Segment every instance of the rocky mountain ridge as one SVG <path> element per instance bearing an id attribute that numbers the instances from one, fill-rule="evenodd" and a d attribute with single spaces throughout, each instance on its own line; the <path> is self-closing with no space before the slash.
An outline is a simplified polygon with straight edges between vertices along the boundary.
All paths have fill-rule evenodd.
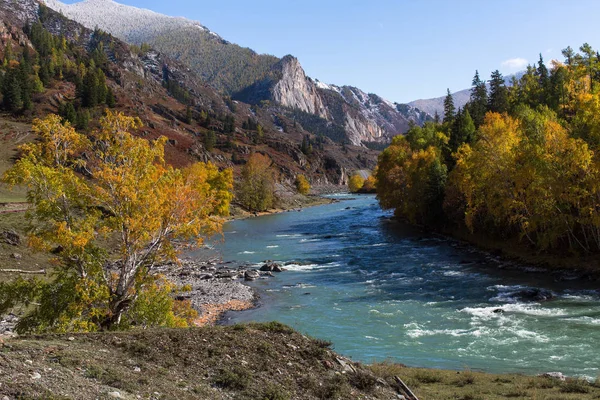
<path id="1" fill-rule="evenodd" d="M 252 104 L 267 100 L 286 108 L 312 114 L 327 121 L 323 123 L 346 131 L 345 139 L 336 136 L 336 140 L 358 145 L 374 142 L 387 143 L 392 137 L 405 132 L 411 123 L 421 124 L 431 117 L 410 105 L 397 106 L 373 94 L 367 94 L 350 86 L 344 86 L 337 91 L 334 86 L 316 84 L 316 80 L 307 77 L 298 60 L 292 56 L 286 56 L 281 59 L 272 56 L 262 55 L 228 42 L 199 23 L 188 19 L 171 17 L 146 10 L 122 5 L 111 0 L 89 0 L 72 4 L 64 4 L 57 0 L 44 0 L 48 6 L 92 29 L 96 26 L 124 40 L 134 44 L 148 43 L 153 47 L 187 65 L 214 87 L 239 100 Z"/>
<path id="2" fill-rule="evenodd" d="M 225 98 L 186 66 L 161 52 L 152 49 L 144 50 L 137 49 L 100 30 L 90 30 L 46 7 L 41 8 L 35 0 L 0 0 L 0 57 L 3 57 L 9 43 L 17 59 L 24 48 L 34 49 L 25 32 L 25 27 L 38 20 L 50 34 L 64 37 L 70 49 L 84 62 L 90 53 L 104 52 L 103 72 L 106 77 L 106 84 L 116 97 L 115 109 L 129 115 L 141 117 L 144 126 L 137 134 L 150 140 L 163 135 L 170 140 L 165 148 L 167 161 L 178 167 L 196 161 L 211 161 L 223 168 L 233 168 L 236 176 L 252 152 L 259 152 L 269 156 L 278 172 L 282 183 L 291 183 L 299 173 L 307 176 L 313 185 L 345 184 L 352 171 L 374 168 L 377 153 L 363 147 L 344 146 L 324 137 L 319 137 L 288 117 L 280 105 L 251 105 Z M 54 75 L 42 92 L 34 96 L 32 109 L 20 117 L 24 122 L 53 113 L 59 113 L 60 106 L 70 103 L 77 109 L 82 106 L 70 74 Z M 91 115 L 91 123 L 102 115 L 104 105 L 87 110 Z M 301 150 L 301 143 L 307 139 L 311 145 L 310 152 Z M 206 145 L 206 136 L 214 136 L 214 145 Z M 71 66 L 76 62 L 74 58 L 68 61 Z"/>

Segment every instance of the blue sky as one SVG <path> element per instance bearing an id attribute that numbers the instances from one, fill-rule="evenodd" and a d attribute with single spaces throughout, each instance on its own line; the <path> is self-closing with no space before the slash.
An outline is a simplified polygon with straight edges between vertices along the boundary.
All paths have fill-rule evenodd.
<path id="1" fill-rule="evenodd" d="M 488 79 L 491 71 L 498 69 L 506 75 L 524 68 L 527 62 L 536 62 L 541 52 L 548 63 L 552 58 L 563 59 L 559 51 L 569 45 L 576 49 L 586 41 L 595 48 L 600 48 L 600 30 L 597 25 L 600 14 L 600 0 L 507 0 L 503 1 L 431 0 L 319 0 L 296 1 L 290 0 L 217 1 L 151 0 L 116 0 L 121 3 L 146 8 L 169 15 L 182 16 L 199 21 L 228 40 L 261 53 L 268 53 L 281 57 L 289 53 L 298 57 L 308 75 L 327 83 L 352 85 L 397 102 L 443 96 L 447 87 L 453 92 L 469 87 L 475 70 Z"/>

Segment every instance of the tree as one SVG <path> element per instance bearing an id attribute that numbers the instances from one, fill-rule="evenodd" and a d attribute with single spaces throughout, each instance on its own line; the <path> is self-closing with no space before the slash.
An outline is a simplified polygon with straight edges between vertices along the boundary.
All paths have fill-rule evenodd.
<path id="1" fill-rule="evenodd" d="M 588 43 L 584 43 L 580 48 L 580 50 L 584 55 L 584 64 L 587 70 L 588 75 L 590 80 L 590 91 L 593 91 L 594 87 L 594 77 L 593 70 L 597 60 L 595 57 L 596 53 Z"/>
<path id="2" fill-rule="evenodd" d="M 307 179 L 303 174 L 299 174 L 296 178 L 295 185 L 299 193 L 303 195 L 308 195 L 310 191 L 311 186 Z"/>
<path id="3" fill-rule="evenodd" d="M 470 115 L 469 110 L 465 108 L 464 110 L 459 110 L 451 131 L 449 142 L 449 146 L 451 153 L 456 152 L 461 145 L 465 143 L 469 143 L 474 142 L 476 130 L 474 123 Z"/>
<path id="4" fill-rule="evenodd" d="M 265 211 L 273 206 L 275 198 L 275 171 L 272 166 L 272 161 L 268 156 L 257 153 L 253 153 L 250 157 L 242 169 L 241 176 L 237 191 L 237 198 L 241 205 L 251 211 Z"/>
<path id="5" fill-rule="evenodd" d="M 18 69 L 9 67 L 9 68 L 4 77 L 2 86 L 3 106 L 8 111 L 15 113 L 19 111 L 23 108 L 23 98 L 22 94 L 23 92 L 22 83 L 20 82 Z"/>
<path id="6" fill-rule="evenodd" d="M 303 140 L 301 145 L 301 149 L 302 153 L 308 156 L 310 156 L 312 153 L 313 149 L 311 141 L 309 135 L 305 135 L 303 138 Z"/>
<path id="7" fill-rule="evenodd" d="M 359 192 L 362 188 L 365 182 L 364 178 L 358 173 L 355 173 L 355 174 L 351 176 L 348 182 L 348 187 L 350 191 L 350 192 L 355 193 Z"/>
<path id="8" fill-rule="evenodd" d="M 575 54 L 573 50 L 569 45 L 568 47 L 562 50 L 561 52 L 562 54 L 565 58 L 565 63 L 569 66 L 571 66 L 574 58 Z"/>
<path id="9" fill-rule="evenodd" d="M 362 191 L 366 193 L 374 193 L 376 190 L 376 180 L 374 176 L 370 175 L 364 182 L 363 187 L 362 185 L 361 191 Z"/>
<path id="10" fill-rule="evenodd" d="M 441 162 L 442 156 L 440 149 L 432 145 L 425 148 L 412 149 L 405 137 L 397 136 L 392 141 L 391 145 L 380 154 L 376 172 L 377 196 L 383 208 L 394 209 L 397 216 L 404 218 L 412 223 L 432 225 L 439 224 L 439 217 L 443 212 L 442 207 L 443 197 L 446 180 L 446 166 Z"/>
<path id="11" fill-rule="evenodd" d="M 450 90 L 448 87 L 447 92 L 447 94 L 444 100 L 444 122 L 448 122 L 450 123 L 454 120 L 455 114 L 456 111 L 452 94 L 451 95 Z"/>
<path id="12" fill-rule="evenodd" d="M 204 146 L 207 151 L 212 151 L 216 144 L 216 135 L 214 131 L 210 130 L 204 134 L 203 142 Z"/>
<path id="13" fill-rule="evenodd" d="M 32 208 L 29 215 L 35 227 L 30 236 L 30 243 L 40 250 L 54 250 L 56 267 L 49 281 L 20 280 L 0 285 L 0 312 L 4 312 L 18 304 L 33 305 L 27 315 L 21 319 L 17 328 L 21 332 L 62 331 L 91 331 L 127 327 L 135 323 L 134 313 L 144 299 L 160 297 L 169 302 L 168 291 L 155 289 L 162 279 L 155 271 L 156 266 L 175 259 L 179 245 L 191 240 L 199 244 L 208 236 L 219 232 L 231 199 L 232 173 L 229 169 L 221 172 L 212 164 L 196 163 L 184 169 L 174 169 L 164 162 L 165 137 L 152 142 L 132 136 L 129 132 L 140 127 L 140 120 L 109 111 L 100 121 L 101 129 L 94 132 L 91 140 L 75 131 L 69 123 L 63 123 L 56 114 L 34 122 L 33 130 L 39 135 L 40 141 L 21 146 L 23 155 L 5 175 L 5 183 L 26 185 Z M 185 320 L 164 316 L 156 319 L 164 323 L 185 324 Z M 108 237 L 113 244 L 110 252 L 106 245 Z"/>
<path id="14" fill-rule="evenodd" d="M 493 112 L 502 113 L 507 112 L 509 108 L 508 95 L 508 91 L 505 85 L 504 79 L 501 73 L 497 70 L 492 72 L 490 82 L 490 93 L 488 103 L 488 109 Z"/>
<path id="15" fill-rule="evenodd" d="M 487 111 L 488 102 L 487 89 L 485 82 L 480 79 L 478 71 L 476 71 L 475 75 L 472 82 L 472 86 L 470 100 L 468 107 L 471 116 L 476 127 L 479 127 L 483 123 L 485 115 Z"/>

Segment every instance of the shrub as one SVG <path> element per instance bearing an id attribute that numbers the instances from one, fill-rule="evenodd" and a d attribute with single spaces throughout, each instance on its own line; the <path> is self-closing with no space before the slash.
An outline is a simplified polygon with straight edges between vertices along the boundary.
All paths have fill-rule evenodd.
<path id="1" fill-rule="evenodd" d="M 305 176 L 301 174 L 299 174 L 296 179 L 295 184 L 299 194 L 306 195 L 310 192 L 311 187 L 310 184 Z"/>
<path id="2" fill-rule="evenodd" d="M 363 186 L 365 181 L 359 173 L 352 175 L 350 179 L 349 180 L 348 185 L 350 192 L 355 193 L 362 189 Z"/>

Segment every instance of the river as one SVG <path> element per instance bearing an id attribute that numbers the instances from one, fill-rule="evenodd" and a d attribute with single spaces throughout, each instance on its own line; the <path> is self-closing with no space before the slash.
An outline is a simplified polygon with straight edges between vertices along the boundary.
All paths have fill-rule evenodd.
<path id="1" fill-rule="evenodd" d="M 446 239 L 425 235 L 393 220 L 390 213 L 381 210 L 374 196 L 340 196 L 341 202 L 292 212 L 230 222 L 225 227 L 225 240 L 217 247 L 225 260 L 260 264 L 264 260 L 291 262 L 286 271 L 271 278 L 251 283 L 261 294 L 260 307 L 252 310 L 227 314 L 227 323 L 279 320 L 311 336 L 333 341 L 335 350 L 358 361 L 368 362 L 390 360 L 413 366 L 462 370 L 466 368 L 491 372 L 517 372 L 532 374 L 554 371 L 596 379 L 600 371 L 600 294 L 596 283 L 565 279 L 541 271 L 505 268 L 490 256 Z M 528 300 L 521 295 L 533 289 L 554 294 L 550 301 Z"/>

